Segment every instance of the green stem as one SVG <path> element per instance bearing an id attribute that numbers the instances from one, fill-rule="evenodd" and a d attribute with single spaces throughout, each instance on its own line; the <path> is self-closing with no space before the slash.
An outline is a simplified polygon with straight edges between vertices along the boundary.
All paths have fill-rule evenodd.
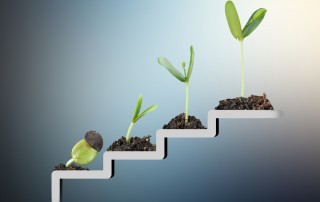
<path id="1" fill-rule="evenodd" d="M 185 117 L 185 123 L 188 123 L 188 115 L 189 117 L 188 112 L 188 103 L 189 91 L 188 82 L 186 82 L 186 102 Z"/>
<path id="2" fill-rule="evenodd" d="M 129 143 L 130 141 L 130 136 L 132 129 L 134 125 L 134 124 L 132 121 L 128 129 L 126 137 L 126 142 Z"/>
<path id="3" fill-rule="evenodd" d="M 72 163 L 74 162 L 74 159 L 70 159 L 66 164 L 66 168 L 67 167 Z"/>
<path id="4" fill-rule="evenodd" d="M 242 76 L 241 87 L 241 97 L 244 97 L 244 57 L 243 44 L 243 40 L 240 41 L 241 53 L 241 60 L 242 70 L 242 74 L 241 78 Z"/>

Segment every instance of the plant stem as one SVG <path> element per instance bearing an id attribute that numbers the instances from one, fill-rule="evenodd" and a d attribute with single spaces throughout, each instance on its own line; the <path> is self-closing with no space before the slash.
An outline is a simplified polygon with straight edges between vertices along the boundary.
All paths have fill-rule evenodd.
<path id="1" fill-rule="evenodd" d="M 126 137 L 126 142 L 129 143 L 130 141 L 130 136 L 132 129 L 134 125 L 134 124 L 132 121 L 128 129 Z"/>
<path id="2" fill-rule="evenodd" d="M 66 168 L 67 167 L 72 163 L 74 162 L 74 159 L 70 159 L 66 164 Z"/>
<path id="3" fill-rule="evenodd" d="M 241 60 L 242 70 L 242 74 L 241 78 L 242 76 L 241 87 L 241 97 L 244 97 L 244 57 L 243 44 L 243 40 L 240 41 L 241 53 Z"/>
<path id="4" fill-rule="evenodd" d="M 189 91 L 188 82 L 186 82 L 186 102 L 185 117 L 185 123 L 188 123 L 188 115 L 189 117 L 188 112 L 188 103 Z"/>

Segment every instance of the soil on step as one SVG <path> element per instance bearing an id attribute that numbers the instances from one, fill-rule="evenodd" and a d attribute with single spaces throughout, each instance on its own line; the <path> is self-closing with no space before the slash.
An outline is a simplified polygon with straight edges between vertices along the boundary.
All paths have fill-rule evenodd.
<path id="1" fill-rule="evenodd" d="M 54 170 L 89 170 L 88 168 L 82 167 L 75 164 L 72 164 L 67 167 L 66 168 L 65 164 L 59 164 L 59 165 L 54 167 Z"/>
<path id="2" fill-rule="evenodd" d="M 170 121 L 169 123 L 164 125 L 163 128 L 164 129 L 205 129 L 207 128 L 203 126 L 200 120 L 193 116 L 188 115 L 188 123 L 185 123 L 185 113 L 181 113 Z"/>
<path id="3" fill-rule="evenodd" d="M 126 142 L 126 138 L 122 136 L 122 137 L 113 143 L 107 150 L 108 151 L 156 151 L 156 145 L 151 144 L 150 141 L 151 136 L 149 135 L 141 138 L 139 137 L 131 137 L 129 143 Z"/>
<path id="4" fill-rule="evenodd" d="M 265 93 L 261 96 L 252 95 L 246 98 L 247 97 L 239 97 L 231 99 L 227 99 L 219 101 L 219 105 L 214 109 L 221 110 L 274 110 L 274 109 L 271 103 L 267 98 Z"/>

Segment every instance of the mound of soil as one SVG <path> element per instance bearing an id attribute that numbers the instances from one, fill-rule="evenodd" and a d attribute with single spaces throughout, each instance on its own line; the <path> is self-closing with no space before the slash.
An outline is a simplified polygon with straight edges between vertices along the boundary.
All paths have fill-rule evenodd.
<path id="1" fill-rule="evenodd" d="M 247 98 L 243 97 L 239 97 L 231 99 L 227 99 L 219 101 L 219 105 L 214 109 L 221 110 L 274 110 L 274 109 L 270 101 L 266 98 L 266 94 L 265 93 L 261 96 L 251 95 L 251 96 Z"/>
<path id="2" fill-rule="evenodd" d="M 164 125 L 163 128 L 164 129 L 205 129 L 207 128 L 203 126 L 200 120 L 193 116 L 188 115 L 188 122 L 186 125 L 185 120 L 185 113 L 181 113 L 170 121 L 169 123 Z"/>
<path id="3" fill-rule="evenodd" d="M 75 164 L 72 164 L 67 167 L 66 168 L 65 164 L 59 164 L 59 165 L 54 167 L 54 170 L 88 170 L 90 169 L 79 166 Z"/>
<path id="4" fill-rule="evenodd" d="M 151 136 L 149 135 L 141 138 L 139 137 L 131 137 L 129 143 L 126 142 L 126 138 L 122 136 L 122 137 L 113 143 L 107 150 L 108 151 L 156 151 L 156 145 L 151 144 L 150 141 Z"/>

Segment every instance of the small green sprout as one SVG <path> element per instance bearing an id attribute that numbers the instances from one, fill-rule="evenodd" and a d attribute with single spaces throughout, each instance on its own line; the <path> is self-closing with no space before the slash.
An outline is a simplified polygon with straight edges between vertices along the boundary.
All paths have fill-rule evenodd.
<path id="1" fill-rule="evenodd" d="M 242 76 L 241 96 L 244 97 L 244 63 L 243 44 L 243 40 L 248 36 L 256 29 L 263 19 L 267 11 L 266 9 L 262 8 L 259 9 L 254 12 L 251 16 L 244 28 L 242 29 L 237 11 L 232 1 L 228 0 L 225 5 L 225 10 L 226 16 L 230 30 L 235 39 L 240 41 L 241 51 Z"/>
<path id="2" fill-rule="evenodd" d="M 126 142 L 129 143 L 130 141 L 130 135 L 133 127 L 136 122 L 145 115 L 150 112 L 151 112 L 157 108 L 157 105 L 153 105 L 148 108 L 140 114 L 139 115 L 142 103 L 143 96 L 141 95 L 140 95 L 137 102 L 136 107 L 133 118 L 132 119 L 131 123 L 128 129 L 126 137 Z"/>
<path id="3" fill-rule="evenodd" d="M 193 68 L 194 60 L 194 50 L 192 46 L 190 48 L 190 58 L 189 67 L 187 73 L 186 70 L 185 65 L 186 65 L 184 61 L 182 62 L 182 66 L 184 73 L 185 74 L 180 73 L 168 60 L 167 58 L 163 57 L 159 57 L 158 59 L 158 63 L 163 66 L 175 77 L 180 81 L 185 83 L 186 87 L 186 97 L 185 116 L 185 123 L 188 123 L 188 107 L 189 89 L 189 83 Z"/>
<path id="4" fill-rule="evenodd" d="M 68 167 L 71 163 L 75 162 L 80 165 L 84 165 L 88 164 L 95 159 L 95 158 L 100 151 L 103 146 L 103 140 L 100 134 L 95 131 L 90 131 L 85 134 L 85 139 L 83 139 L 76 143 L 72 150 L 71 155 L 72 158 L 66 163 L 66 167 Z"/>

